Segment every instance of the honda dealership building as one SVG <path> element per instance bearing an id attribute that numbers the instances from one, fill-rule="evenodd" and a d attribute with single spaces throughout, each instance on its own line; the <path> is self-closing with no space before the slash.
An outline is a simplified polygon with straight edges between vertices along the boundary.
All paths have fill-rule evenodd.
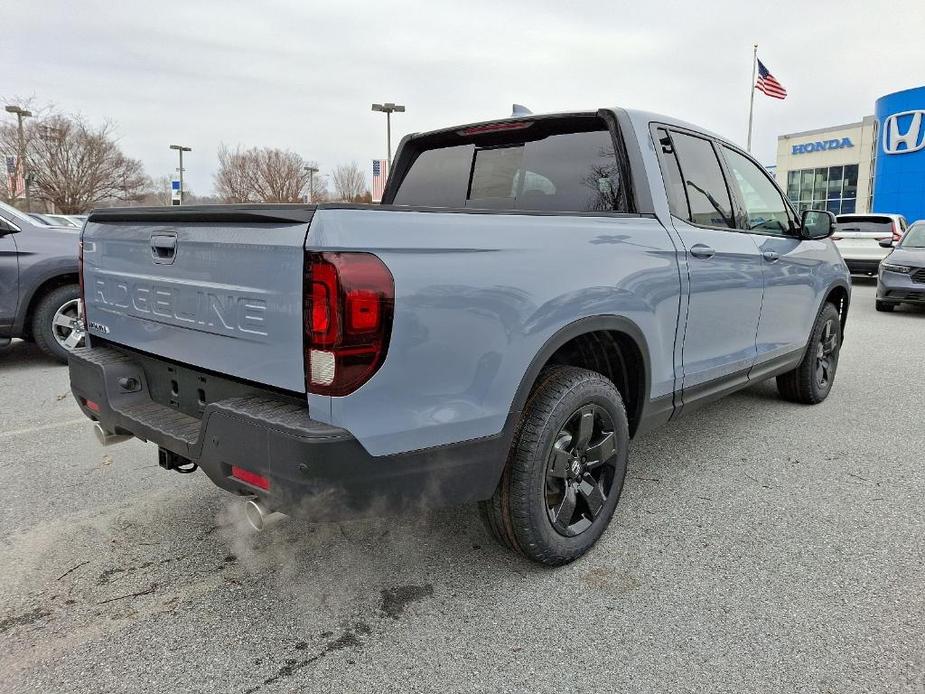
<path id="1" fill-rule="evenodd" d="M 925 86 L 885 95 L 876 101 L 875 115 L 865 117 L 859 122 L 783 135 L 778 138 L 776 174 L 778 181 L 799 209 L 827 209 L 837 214 L 876 212 L 901 214 L 911 221 L 925 218 Z"/>

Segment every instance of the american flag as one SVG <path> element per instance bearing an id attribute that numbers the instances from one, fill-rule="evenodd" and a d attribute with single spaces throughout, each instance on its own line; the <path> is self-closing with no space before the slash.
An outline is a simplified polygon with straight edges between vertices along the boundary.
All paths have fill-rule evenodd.
<path id="1" fill-rule="evenodd" d="M 377 203 L 381 201 L 386 183 L 388 174 L 388 167 L 387 160 L 375 159 L 372 163 L 372 202 Z"/>
<path id="2" fill-rule="evenodd" d="M 5 158 L 7 177 L 7 189 L 11 198 L 15 198 L 22 197 L 24 192 L 25 186 L 22 172 L 17 165 L 17 157 L 8 155 Z"/>
<path id="3" fill-rule="evenodd" d="M 768 96 L 782 100 L 786 98 L 787 94 L 786 90 L 780 83 L 767 69 L 759 59 L 758 61 L 758 76 L 755 88 L 761 91 Z"/>

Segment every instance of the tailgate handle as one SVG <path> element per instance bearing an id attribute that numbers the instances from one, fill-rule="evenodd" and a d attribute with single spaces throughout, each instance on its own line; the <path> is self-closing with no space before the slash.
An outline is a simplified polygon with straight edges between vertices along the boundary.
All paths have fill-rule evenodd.
<path id="1" fill-rule="evenodd" d="M 177 242 L 177 238 L 175 234 L 156 234 L 151 236 L 151 245 L 152 257 L 156 263 L 172 263 L 175 257 Z"/>

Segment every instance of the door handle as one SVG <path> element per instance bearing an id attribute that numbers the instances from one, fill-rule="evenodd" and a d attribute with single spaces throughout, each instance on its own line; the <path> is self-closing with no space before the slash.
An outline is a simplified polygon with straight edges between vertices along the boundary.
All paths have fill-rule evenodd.
<path id="1" fill-rule="evenodd" d="M 712 258 L 716 251 L 711 247 L 704 244 L 699 243 L 694 245 L 690 249 L 690 254 L 697 258 L 706 259 Z"/>
<path id="2" fill-rule="evenodd" d="M 170 263 L 175 256 L 177 243 L 176 235 L 170 234 L 156 234 L 151 236 L 151 250 L 154 261 L 158 263 Z"/>
<path id="3" fill-rule="evenodd" d="M 772 263 L 777 261 L 780 257 L 778 253 L 774 251 L 765 251 L 761 254 L 765 260 Z"/>

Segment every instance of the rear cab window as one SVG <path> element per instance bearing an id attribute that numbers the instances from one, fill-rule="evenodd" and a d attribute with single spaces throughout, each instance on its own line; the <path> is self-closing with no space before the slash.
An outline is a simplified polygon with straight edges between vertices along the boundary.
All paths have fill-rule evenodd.
<path id="1" fill-rule="evenodd" d="M 844 233 L 874 233 L 888 236 L 892 234 L 894 227 L 894 220 L 887 216 L 878 215 L 852 216 L 845 216 L 844 215 L 836 217 L 836 231 Z"/>
<path id="2" fill-rule="evenodd" d="M 561 212 L 630 212 L 624 173 L 616 155 L 614 139 L 603 120 L 596 116 L 571 116 L 494 123 L 425 135 L 406 142 L 404 156 L 413 158 L 400 180 L 392 204 L 410 206 Z"/>

